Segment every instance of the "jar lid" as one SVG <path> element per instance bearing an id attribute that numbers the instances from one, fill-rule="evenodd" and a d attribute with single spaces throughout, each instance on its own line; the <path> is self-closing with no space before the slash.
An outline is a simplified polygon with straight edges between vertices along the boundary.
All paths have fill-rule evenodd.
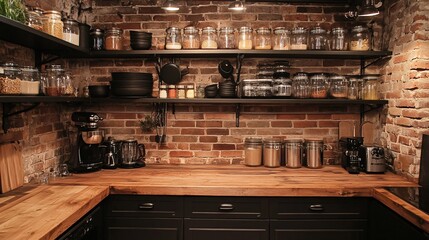
<path id="1" fill-rule="evenodd" d="M 301 139 L 285 139 L 285 143 L 303 143 L 303 140 Z"/>
<path id="2" fill-rule="evenodd" d="M 332 28 L 332 33 L 345 33 L 346 31 L 344 28 L 340 27 L 334 27 L 336 28 Z"/>
<path id="3" fill-rule="evenodd" d="M 293 77 L 295 79 L 308 79 L 308 74 L 304 72 L 298 72 L 294 74 Z"/>
<path id="4" fill-rule="evenodd" d="M 61 16 L 61 12 L 60 11 L 50 10 L 46 10 L 48 11 L 44 11 L 43 14 L 46 15 L 57 15 Z"/>
<path id="5" fill-rule="evenodd" d="M 162 85 L 161 84 L 160 89 L 167 89 L 167 86 L 166 85 Z"/>
<path id="6" fill-rule="evenodd" d="M 70 19 L 64 19 L 62 20 L 64 24 L 73 25 L 78 25 L 79 24 L 76 20 Z"/>
<path id="7" fill-rule="evenodd" d="M 326 32 L 326 30 L 320 27 L 316 27 L 314 28 L 310 31 L 312 35 L 313 34 L 325 34 Z"/>
<path id="8" fill-rule="evenodd" d="M 278 138 L 267 138 L 265 139 L 264 140 L 264 144 L 279 144 L 283 142 L 283 140 Z"/>
<path id="9" fill-rule="evenodd" d="M 292 32 L 294 34 L 302 34 L 307 33 L 307 29 L 303 27 L 297 27 L 293 29 Z"/>
<path id="10" fill-rule="evenodd" d="M 38 72 L 38 69 L 33 67 L 34 66 L 23 66 L 21 69 L 21 71 L 30 72 Z"/>
<path id="11" fill-rule="evenodd" d="M 6 68 L 17 68 L 18 66 L 19 65 L 13 62 L 7 62 L 2 65 L 2 66 Z"/>
<path id="12" fill-rule="evenodd" d="M 246 79 L 242 80 L 243 82 L 244 83 L 253 83 L 268 84 L 272 84 L 273 80 L 271 79 Z"/>
<path id="13" fill-rule="evenodd" d="M 220 32 L 225 33 L 230 33 L 234 32 L 234 28 L 232 27 L 221 27 L 220 30 Z"/>
<path id="14" fill-rule="evenodd" d="M 202 30 L 203 33 L 207 33 L 216 32 L 216 29 L 212 27 L 208 26 L 209 27 L 204 27 Z"/>
<path id="15" fill-rule="evenodd" d="M 110 29 L 106 30 L 106 35 L 107 33 L 112 34 L 122 34 L 122 29 L 117 27 L 113 27 Z"/>
<path id="16" fill-rule="evenodd" d="M 100 36 L 104 34 L 104 30 L 100 29 L 91 29 L 90 31 L 90 35 L 93 35 Z"/>
<path id="17" fill-rule="evenodd" d="M 256 32 L 260 34 L 264 34 L 271 33 L 271 29 L 266 27 L 261 27 L 257 29 L 256 28 Z"/>
<path id="18" fill-rule="evenodd" d="M 274 33 L 276 33 L 277 34 L 289 32 L 289 30 L 288 30 L 284 27 L 276 27 L 275 29 L 274 27 L 274 31 L 273 29 Z"/>
<path id="19" fill-rule="evenodd" d="M 317 138 L 306 138 L 305 141 L 307 143 L 323 143 L 323 139 Z"/>
<path id="20" fill-rule="evenodd" d="M 196 27 L 192 26 L 188 26 L 184 28 L 185 33 L 198 33 L 198 29 Z"/>
<path id="21" fill-rule="evenodd" d="M 379 74 L 366 74 L 368 75 L 363 75 L 362 78 L 364 80 L 378 80 L 380 76 Z"/>
<path id="22" fill-rule="evenodd" d="M 187 85 L 188 90 L 190 88 L 194 88 L 194 85 L 190 84 L 191 85 Z"/>
<path id="23" fill-rule="evenodd" d="M 173 32 L 180 32 L 180 28 L 176 27 L 170 27 L 166 29 L 167 34 L 168 33 Z"/>
<path id="24" fill-rule="evenodd" d="M 346 80 L 346 77 L 341 75 L 334 75 L 329 78 L 331 80 Z"/>
<path id="25" fill-rule="evenodd" d="M 245 143 L 256 144 L 262 144 L 262 139 L 258 137 L 248 137 L 246 138 L 245 139 Z"/>
<path id="26" fill-rule="evenodd" d="M 291 81 L 291 79 L 290 78 L 282 77 L 281 78 L 277 78 L 273 80 L 273 84 L 276 85 L 290 85 Z"/>
<path id="27" fill-rule="evenodd" d="M 352 32 L 362 32 L 368 30 L 368 28 L 360 25 L 353 27 Z"/>
<path id="28" fill-rule="evenodd" d="M 168 85 L 168 88 L 176 88 L 176 86 L 174 85 Z"/>
<path id="29" fill-rule="evenodd" d="M 244 32 L 252 32 L 252 28 L 250 27 L 244 26 L 239 28 L 241 29 L 239 31 L 243 33 Z"/>
<path id="30" fill-rule="evenodd" d="M 178 85 L 177 88 L 180 89 L 184 89 L 186 87 L 183 85 Z"/>
<path id="31" fill-rule="evenodd" d="M 31 12 L 35 13 L 39 15 L 43 15 L 44 11 L 42 8 L 36 7 L 29 7 L 30 12 Z"/>
<path id="32" fill-rule="evenodd" d="M 327 76 L 325 74 L 321 73 L 317 73 L 313 74 L 310 78 L 312 80 L 327 80 Z"/>

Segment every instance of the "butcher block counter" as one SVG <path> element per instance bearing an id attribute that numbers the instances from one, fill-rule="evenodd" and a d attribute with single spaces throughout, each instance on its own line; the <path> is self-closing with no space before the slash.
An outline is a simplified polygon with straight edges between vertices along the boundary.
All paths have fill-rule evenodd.
<path id="1" fill-rule="evenodd" d="M 144 168 L 130 169 L 102 170 L 98 172 L 74 175 L 53 180 L 48 185 L 30 186 L 25 186 L 6 194 L 0 195 L 0 239 L 54 239 L 110 194 L 181 195 L 228 196 L 317 196 L 350 197 L 358 196 L 373 197 L 376 190 L 385 187 L 414 187 L 418 185 L 391 173 L 371 175 L 367 174 L 350 175 L 343 168 L 336 166 L 326 166 L 321 169 L 296 169 L 276 168 L 272 169 L 261 167 L 254 168 L 242 166 L 212 166 L 150 165 Z M 383 202 L 389 202 L 388 206 L 408 219 L 414 219 L 413 223 L 419 221 L 418 227 L 428 231 L 429 216 L 415 213 L 406 206 L 407 211 L 404 211 L 404 204 L 393 204 L 398 200 L 391 195 L 382 191 L 377 191 L 377 199 Z"/>

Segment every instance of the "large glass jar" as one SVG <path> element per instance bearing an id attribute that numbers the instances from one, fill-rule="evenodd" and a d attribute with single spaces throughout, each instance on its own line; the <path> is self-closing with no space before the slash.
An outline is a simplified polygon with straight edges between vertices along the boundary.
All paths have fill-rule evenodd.
<path id="1" fill-rule="evenodd" d="M 201 49 L 216 49 L 218 48 L 217 41 L 216 29 L 212 27 L 206 27 L 202 29 L 201 40 Z"/>
<path id="2" fill-rule="evenodd" d="M 311 98 L 327 98 L 328 94 L 328 88 L 329 88 L 327 76 L 325 74 L 321 73 L 315 73 L 317 74 L 313 74 L 310 78 L 311 90 Z"/>
<path id="3" fill-rule="evenodd" d="M 346 77 L 344 76 L 339 75 L 335 75 L 330 77 L 330 96 L 334 98 L 347 98 L 348 96 L 348 82 Z"/>
<path id="4" fill-rule="evenodd" d="M 122 29 L 114 27 L 112 27 L 112 28 L 106 31 L 105 38 L 105 49 L 108 50 L 122 50 L 123 48 L 123 33 Z"/>
<path id="5" fill-rule="evenodd" d="M 38 11 L 32 10 L 27 13 L 27 25 L 37 30 L 42 31 L 43 31 L 43 25 L 42 16 L 43 12 L 41 13 Z"/>
<path id="6" fill-rule="evenodd" d="M 268 62 L 263 62 L 265 63 L 259 63 L 257 66 L 257 73 L 256 75 L 258 79 L 273 79 L 275 67 L 272 63 Z"/>
<path id="7" fill-rule="evenodd" d="M 40 82 L 40 77 L 38 69 L 31 66 L 25 66 L 21 68 L 21 94 L 26 95 L 35 95 L 39 94 Z"/>
<path id="8" fill-rule="evenodd" d="M 49 96 L 61 96 L 62 92 L 63 92 L 64 82 L 64 70 L 61 65 L 52 65 L 46 70 L 47 72 L 47 77 L 45 80 L 46 82 L 44 83 L 45 89 L 45 94 Z"/>
<path id="9" fill-rule="evenodd" d="M 43 31 L 46 33 L 61 39 L 63 39 L 63 23 L 61 19 L 61 14 L 59 11 L 49 10 L 51 11 L 46 11 L 42 14 L 44 15 L 43 22 Z"/>
<path id="10" fill-rule="evenodd" d="M 66 96 L 72 96 L 74 93 L 73 81 L 71 72 L 65 71 L 64 72 L 63 79 L 63 83 L 61 89 L 61 95 Z"/>
<path id="11" fill-rule="evenodd" d="M 182 43 L 181 32 L 180 28 L 176 27 L 168 27 L 166 31 L 165 49 L 173 50 L 177 50 L 182 48 Z"/>
<path id="12" fill-rule="evenodd" d="M 183 49 L 198 49 L 200 46 L 200 40 L 199 33 L 198 29 L 193 26 L 188 26 L 184 28 L 183 41 Z"/>
<path id="13" fill-rule="evenodd" d="M 289 50 L 290 48 L 290 31 L 285 29 L 284 27 L 278 27 L 274 29 L 273 44 L 273 50 Z"/>
<path id="14" fill-rule="evenodd" d="M 307 73 L 302 72 L 298 72 L 293 76 L 292 83 L 292 96 L 295 98 L 310 98 L 310 82 Z"/>
<path id="15" fill-rule="evenodd" d="M 349 84 L 348 87 L 348 91 L 347 98 L 353 100 L 357 100 L 362 99 L 362 79 L 359 77 L 361 76 L 349 76 L 349 81 L 348 79 Z"/>
<path id="16" fill-rule="evenodd" d="M 272 48 L 271 43 L 271 29 L 265 27 L 261 27 L 256 30 L 255 43 L 255 49 L 260 50 L 269 50 Z"/>
<path id="17" fill-rule="evenodd" d="M 219 38 L 218 42 L 219 48 L 224 49 L 235 49 L 236 47 L 236 40 L 234 32 L 234 28 L 230 27 L 221 27 L 219 33 Z"/>
<path id="18" fill-rule="evenodd" d="M 350 50 L 355 51 L 364 51 L 371 50 L 371 41 L 369 31 L 367 27 L 359 26 L 355 26 L 352 30 L 352 32 L 350 42 Z"/>
<path id="19" fill-rule="evenodd" d="M 291 42 L 291 46 L 290 49 L 295 50 L 307 50 L 308 48 L 308 31 L 306 28 L 300 27 L 298 27 L 292 30 Z"/>
<path id="20" fill-rule="evenodd" d="M 347 32 L 344 28 L 340 27 L 338 27 L 332 29 L 331 46 L 331 50 L 346 50 L 348 49 Z"/>
<path id="21" fill-rule="evenodd" d="M 361 78 L 363 78 L 363 99 L 366 100 L 378 100 L 380 99 L 379 94 L 380 87 L 379 80 L 379 75 L 365 75 Z"/>
<path id="22" fill-rule="evenodd" d="M 105 49 L 104 48 L 104 31 L 101 29 L 91 29 L 90 34 L 91 41 L 90 44 L 92 50 L 97 50 L 97 51 Z"/>
<path id="23" fill-rule="evenodd" d="M 11 95 L 20 94 L 21 92 L 21 71 L 17 64 L 13 63 L 14 62 L 10 62 L 2 65 L 3 70 L 3 74 L 1 75 L 0 73 L 0 94 Z"/>
<path id="24" fill-rule="evenodd" d="M 328 41 L 327 37 L 326 30 L 320 27 L 314 27 L 310 32 L 310 49 L 315 50 L 328 50 Z"/>
<path id="25" fill-rule="evenodd" d="M 280 167 L 281 161 L 282 142 L 280 139 L 276 139 L 272 138 L 273 139 L 264 139 L 263 154 L 263 162 L 265 167 Z"/>
<path id="26" fill-rule="evenodd" d="M 258 166 L 262 165 L 262 138 L 249 137 L 245 139 L 245 143 L 244 147 L 245 151 L 245 157 L 244 162 L 246 166 Z"/>
<path id="27" fill-rule="evenodd" d="M 253 47 L 253 39 L 252 28 L 248 27 L 241 27 L 239 31 L 238 48 L 239 49 L 252 49 Z"/>
<path id="28" fill-rule="evenodd" d="M 72 19 L 66 19 L 64 20 L 63 21 L 63 40 L 64 40 L 73 44 L 79 46 L 79 23 L 76 21 Z"/>

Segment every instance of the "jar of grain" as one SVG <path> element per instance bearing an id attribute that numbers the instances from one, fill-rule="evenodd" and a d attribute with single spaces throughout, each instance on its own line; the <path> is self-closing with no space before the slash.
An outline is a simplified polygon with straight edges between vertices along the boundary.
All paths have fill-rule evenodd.
<path id="1" fill-rule="evenodd" d="M 177 98 L 182 99 L 186 98 L 186 94 L 185 85 L 178 85 L 177 88 Z"/>
<path id="2" fill-rule="evenodd" d="M 265 27 L 261 27 L 256 30 L 255 43 L 255 49 L 260 50 L 269 50 L 272 48 L 271 43 L 271 29 Z"/>
<path id="3" fill-rule="evenodd" d="M 176 86 L 174 85 L 168 85 L 168 98 L 177 98 L 177 93 Z"/>
<path id="4" fill-rule="evenodd" d="M 189 84 L 188 86 L 187 84 L 186 91 L 186 98 L 195 98 L 195 89 L 193 84 Z"/>
<path id="5" fill-rule="evenodd" d="M 379 75 L 364 75 L 363 78 L 363 99 L 366 100 L 378 100 L 380 99 L 379 94 L 379 90 L 380 86 L 378 78 L 379 78 Z"/>
<path id="6" fill-rule="evenodd" d="M 241 27 L 239 31 L 238 48 L 239 49 L 248 50 L 253 48 L 253 39 L 252 28 L 248 27 Z"/>
<path id="7" fill-rule="evenodd" d="M 181 29 L 177 27 L 169 27 L 166 31 L 165 49 L 171 50 L 175 50 L 182 49 L 182 44 Z"/>
<path id="8" fill-rule="evenodd" d="M 116 27 L 112 27 L 112 28 L 106 31 L 105 38 L 105 49 L 108 50 L 122 50 L 123 48 L 123 33 L 122 29 Z"/>
<path id="9" fill-rule="evenodd" d="M 216 49 L 218 48 L 217 41 L 216 29 L 215 29 L 212 27 L 206 27 L 202 29 L 201 40 L 201 49 Z"/>
<path id="10" fill-rule="evenodd" d="M 183 49 L 198 49 L 200 46 L 200 42 L 199 33 L 198 29 L 193 26 L 189 26 L 184 28 L 183 41 Z"/>
<path id="11" fill-rule="evenodd" d="M 43 11 L 39 11 L 33 10 L 27 13 L 27 25 L 37 30 L 42 31 L 43 31 L 43 20 L 42 22 Z"/>
<path id="12" fill-rule="evenodd" d="M 344 76 L 338 75 L 334 75 L 329 78 L 330 82 L 330 96 L 334 98 L 347 98 L 348 94 L 348 82 L 346 77 Z"/>
<path id="13" fill-rule="evenodd" d="M 248 166 L 258 166 L 262 165 L 262 138 L 249 137 L 245 139 L 245 143 L 244 147 L 245 151 L 245 165 Z"/>
<path id="14" fill-rule="evenodd" d="M 292 30 L 291 42 L 291 46 L 290 49 L 295 50 L 307 50 L 308 42 L 308 31 L 306 28 L 302 27 L 298 27 Z"/>
<path id="15" fill-rule="evenodd" d="M 79 23 L 76 21 L 72 19 L 64 19 L 63 22 L 64 27 L 63 28 L 63 40 L 64 40 L 73 44 L 79 46 Z"/>
<path id="16" fill-rule="evenodd" d="M 367 27 L 359 26 L 355 26 L 352 30 L 352 32 L 350 42 L 350 50 L 355 51 L 364 51 L 371 50 L 371 41 L 369 31 Z"/>
<path id="17" fill-rule="evenodd" d="M 282 140 L 278 139 L 270 138 L 272 139 L 266 139 L 264 140 L 263 153 L 263 162 L 265 167 L 280 167 L 281 161 Z"/>
<path id="18" fill-rule="evenodd" d="M 166 92 L 168 92 L 167 87 L 166 85 L 161 85 L 160 88 L 159 98 L 166 99 L 168 97 L 168 93 Z"/>
<path id="19" fill-rule="evenodd" d="M 283 27 L 278 27 L 274 29 L 273 50 L 289 50 L 290 48 L 290 31 L 286 29 Z"/>
<path id="20" fill-rule="evenodd" d="M 35 95 L 39 94 L 40 82 L 40 77 L 38 69 L 31 66 L 25 66 L 21 68 L 21 94 L 26 95 Z"/>
<path id="21" fill-rule="evenodd" d="M 3 72 L 4 73 L 0 75 L 0 94 L 10 95 L 14 95 L 22 93 L 21 92 L 21 71 L 17 64 L 12 62 L 10 62 L 2 65 Z"/>
<path id="22" fill-rule="evenodd" d="M 219 48 L 224 49 L 235 49 L 236 47 L 236 40 L 234 32 L 234 28 L 230 27 L 221 27 L 219 33 L 219 38 L 218 42 L 219 44 Z"/>
<path id="23" fill-rule="evenodd" d="M 322 73 L 315 73 L 317 74 L 313 74 L 310 78 L 311 90 L 311 98 L 327 98 L 328 94 L 328 88 L 329 88 L 328 84 L 328 80 L 326 75 Z"/>
<path id="24" fill-rule="evenodd" d="M 46 11 L 42 14 L 44 15 L 43 22 L 43 31 L 46 33 L 61 39 L 63 39 L 63 23 L 61 19 L 61 14 L 59 11 L 49 10 L 51 11 Z"/>

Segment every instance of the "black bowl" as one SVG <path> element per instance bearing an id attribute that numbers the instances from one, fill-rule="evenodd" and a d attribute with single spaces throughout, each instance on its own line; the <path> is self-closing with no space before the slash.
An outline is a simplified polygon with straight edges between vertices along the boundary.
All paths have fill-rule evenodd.
<path id="1" fill-rule="evenodd" d="M 130 32 L 130 36 L 150 36 L 151 38 L 152 34 L 153 33 L 143 31 L 139 31 L 131 30 Z"/>
<path id="2" fill-rule="evenodd" d="M 152 73 L 136 72 L 111 72 L 112 78 L 112 80 L 116 81 L 119 80 L 143 80 L 141 81 L 153 80 Z"/>
<path id="3" fill-rule="evenodd" d="M 124 87 L 122 88 L 112 88 L 112 94 L 116 96 L 151 96 L 152 94 L 152 88 L 140 88 L 128 87 Z"/>
<path id="4" fill-rule="evenodd" d="M 104 98 L 109 96 L 110 90 L 110 85 L 90 85 L 92 86 L 88 86 L 89 92 L 90 97 L 99 98 Z"/>
<path id="5" fill-rule="evenodd" d="M 130 46 L 133 50 L 148 50 L 152 47 L 151 43 L 145 44 L 135 44 L 131 43 Z"/>

